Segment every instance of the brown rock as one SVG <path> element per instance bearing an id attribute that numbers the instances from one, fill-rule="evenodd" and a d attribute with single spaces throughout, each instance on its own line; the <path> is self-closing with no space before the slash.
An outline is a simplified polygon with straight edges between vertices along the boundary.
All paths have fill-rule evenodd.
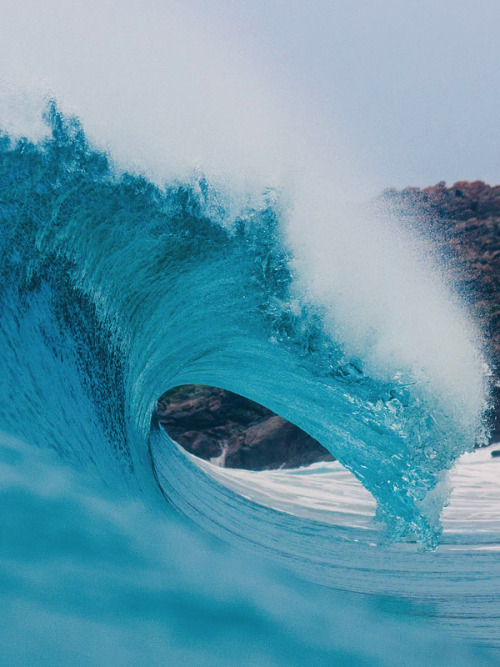
<path id="1" fill-rule="evenodd" d="M 216 387 L 191 386 L 177 387 L 160 398 L 158 403 L 157 418 L 172 438 L 190 452 L 204 459 L 213 460 L 226 467 L 259 470 L 286 467 L 297 467 L 315 462 L 334 459 L 327 450 L 302 430 L 273 413 L 265 407 L 236 394 Z"/>

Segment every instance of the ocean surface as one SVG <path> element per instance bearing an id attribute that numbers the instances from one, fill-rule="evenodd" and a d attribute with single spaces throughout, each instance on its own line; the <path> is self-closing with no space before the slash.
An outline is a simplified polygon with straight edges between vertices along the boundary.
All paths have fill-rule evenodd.
<path id="1" fill-rule="evenodd" d="M 320 254 L 337 243 L 333 224 L 327 238 L 303 230 L 302 256 L 292 222 L 306 210 L 270 188 L 254 199 L 238 198 L 200 173 L 160 184 L 121 167 L 90 143 L 78 118 L 63 114 L 51 100 L 43 114 L 48 136 L 38 140 L 0 134 L 0 617 L 1 663 L 7 665 L 486 665 L 500 662 L 500 573 L 499 464 L 487 451 L 471 452 L 487 438 L 488 372 L 480 342 L 451 288 L 418 279 L 423 268 L 404 259 L 398 280 L 379 284 L 376 272 L 389 261 L 372 248 L 406 247 L 391 226 L 346 259 L 345 229 L 338 234 L 340 253 Z M 156 401 L 167 389 L 184 383 L 220 386 L 257 401 L 306 430 L 333 453 L 338 462 L 294 471 L 264 473 L 230 472 L 196 461 L 173 442 L 154 420 Z M 335 297 L 320 279 L 332 267 Z M 318 247 L 317 264 L 308 265 L 311 247 Z M 307 274 L 316 277 L 307 289 Z"/>

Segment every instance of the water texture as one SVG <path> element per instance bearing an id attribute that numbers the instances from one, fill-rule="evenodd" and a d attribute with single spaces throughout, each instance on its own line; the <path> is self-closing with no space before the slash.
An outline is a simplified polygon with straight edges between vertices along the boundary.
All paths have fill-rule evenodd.
<path id="1" fill-rule="evenodd" d="M 450 492 L 445 476 L 456 460 L 484 437 L 485 382 L 471 383 L 469 401 L 463 391 L 449 394 L 421 367 L 380 368 L 387 350 L 374 361 L 374 345 L 349 347 L 344 322 L 305 289 L 287 226 L 294 214 L 278 190 L 260 192 L 258 205 L 241 200 L 235 209 L 233 195 L 201 175 L 160 185 L 117 168 L 105 154 L 91 148 L 79 120 L 63 115 L 51 101 L 44 112 L 50 136 L 37 142 L 0 135 L 0 318 L 1 544 L 2 643 L 4 664 L 277 664 L 444 664 L 490 664 L 495 656 L 461 644 L 466 641 L 499 646 L 492 619 L 498 618 L 498 570 L 489 561 L 490 599 L 465 612 L 456 634 L 440 620 L 453 614 L 440 603 L 429 612 L 429 589 L 452 606 L 475 577 L 476 555 L 434 550 L 441 536 L 440 514 Z M 267 507 L 230 490 L 197 465 L 151 421 L 158 396 L 181 383 L 220 386 L 261 403 L 316 437 L 362 484 L 376 504 L 377 536 L 369 548 L 354 525 L 336 526 Z M 367 549 L 381 562 L 389 549 L 396 559 L 385 564 L 386 586 Z M 363 574 L 338 578 L 339 557 Z M 471 346 L 472 363 L 482 379 L 481 355 Z M 420 579 L 420 588 L 407 587 L 407 579 Z M 485 612 L 489 620 L 481 630 L 477 620 Z M 446 569 L 432 563 L 451 562 Z"/>

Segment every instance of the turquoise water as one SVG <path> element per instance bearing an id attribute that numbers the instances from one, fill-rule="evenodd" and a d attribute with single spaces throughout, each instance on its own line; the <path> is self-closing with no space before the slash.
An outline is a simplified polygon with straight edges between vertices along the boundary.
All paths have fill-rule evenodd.
<path id="1" fill-rule="evenodd" d="M 159 187 L 143 177 L 117 170 L 104 154 L 91 149 L 79 121 L 63 116 L 51 102 L 44 116 L 52 134 L 39 144 L 0 135 L 1 282 L 0 287 L 1 504 L 2 640 L 5 664 L 363 664 L 444 664 L 489 664 L 495 659 L 478 648 L 465 647 L 467 621 L 456 636 L 395 583 L 388 595 L 375 584 L 381 574 L 371 571 L 362 549 L 347 554 L 364 572 L 365 590 L 346 592 L 330 573 L 321 580 L 304 552 L 314 555 L 316 530 L 337 550 L 338 542 L 355 540 L 352 528 L 343 528 L 345 538 L 299 520 L 259 511 L 257 504 L 237 494 L 224 493 L 151 422 L 157 398 L 172 386 L 191 383 L 218 385 L 259 402 L 308 431 L 357 477 L 376 500 L 382 540 L 409 542 L 417 569 L 419 549 L 430 559 L 441 535 L 440 513 L 447 496 L 445 472 L 484 435 L 481 411 L 449 398 L 429 382 L 415 382 L 416 369 L 376 374 L 336 336 L 321 305 L 297 287 L 292 249 L 284 231 L 288 215 L 276 191 L 263 193 L 260 206 L 242 206 L 234 216 L 225 193 L 200 176 Z M 445 580 L 450 595 L 468 571 L 460 565 L 460 577 Z M 279 542 L 279 558 L 269 558 L 269 540 Z M 495 643 L 474 630 L 472 638 L 486 645 Z"/>

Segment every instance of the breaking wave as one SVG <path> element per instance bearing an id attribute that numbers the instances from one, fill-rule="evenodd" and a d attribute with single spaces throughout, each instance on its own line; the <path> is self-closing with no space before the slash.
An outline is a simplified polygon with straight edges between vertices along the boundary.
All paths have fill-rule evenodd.
<path id="1" fill-rule="evenodd" d="M 431 604 L 427 594 L 402 584 L 432 560 L 441 535 L 440 514 L 449 492 L 446 474 L 460 456 L 485 439 L 484 412 L 487 406 L 487 373 L 474 328 L 439 278 L 412 254 L 411 244 L 396 226 L 373 219 L 369 229 L 365 212 L 354 212 L 334 211 L 326 221 L 324 188 L 302 186 L 296 201 L 282 190 L 267 189 L 249 198 L 200 174 L 161 185 L 123 170 L 89 144 L 79 120 L 63 115 L 52 101 L 44 113 L 50 136 L 37 142 L 0 135 L 0 365 L 2 493 L 2 590 L 10 617 L 2 619 L 6 654 L 14 665 L 37 651 L 62 664 L 74 652 L 89 663 L 146 664 L 169 657 L 177 664 L 330 664 L 334 657 L 346 664 L 399 664 L 398 653 L 410 651 L 417 664 L 433 664 L 444 649 L 454 664 L 488 661 L 415 618 L 422 616 L 444 619 L 452 614 L 443 603 L 435 614 L 412 604 Z M 263 404 L 317 438 L 364 486 L 376 503 L 377 535 L 366 545 L 352 526 L 331 526 L 265 506 L 218 483 L 175 445 L 153 420 L 157 398 L 170 388 L 184 384 L 217 385 Z M 452 596 L 473 555 L 468 551 L 436 582 Z M 399 559 L 390 586 L 382 586 L 380 570 L 373 563 L 389 551 Z M 500 637 L 482 636 L 470 609 L 460 634 L 496 646 Z M 338 554 L 364 574 L 343 580 Z M 402 575 L 401 555 L 409 554 L 410 574 Z M 405 600 L 396 615 L 386 596 Z M 34 642 L 22 649 L 17 642 L 29 632 Z M 376 593 L 375 603 L 353 594 Z M 191 519 L 189 529 L 178 515 Z"/>

